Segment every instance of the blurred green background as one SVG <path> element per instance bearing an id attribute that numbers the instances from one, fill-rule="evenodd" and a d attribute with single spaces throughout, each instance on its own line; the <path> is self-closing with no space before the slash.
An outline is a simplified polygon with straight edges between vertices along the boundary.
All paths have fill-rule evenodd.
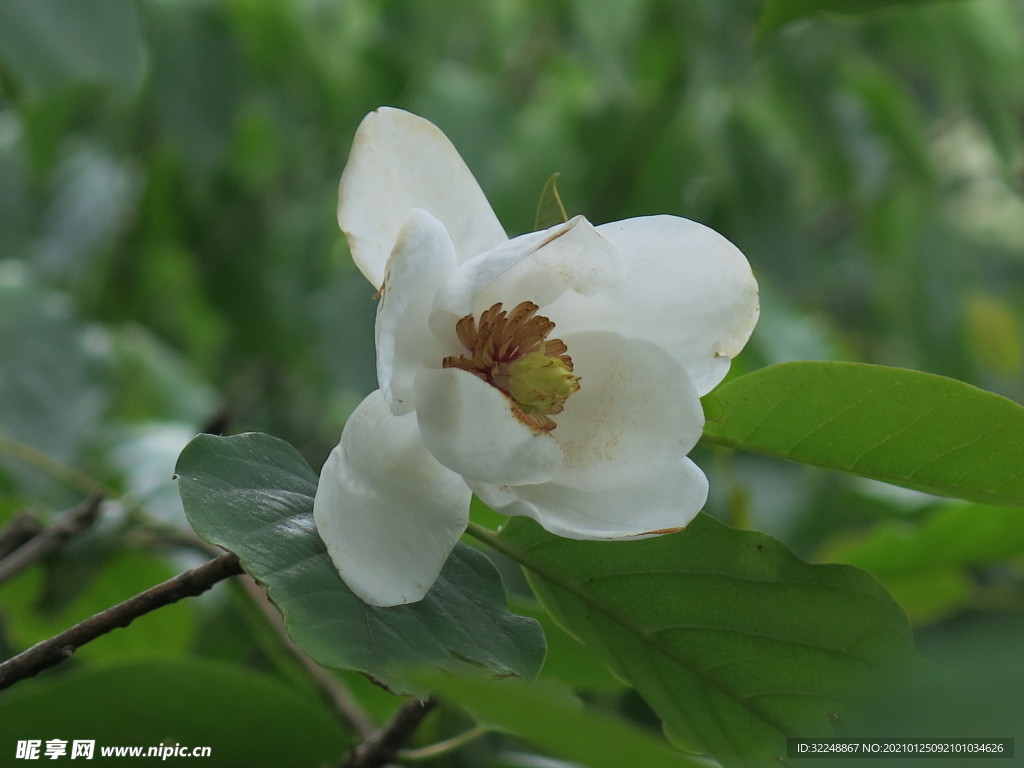
<path id="1" fill-rule="evenodd" d="M 813 16 L 758 34 L 759 0 L 494 0 L 421 0 L 0 0 L 0 523 L 26 508 L 46 520 L 100 483 L 113 493 L 100 524 L 56 558 L 0 586 L 0 655 L 5 656 L 188 565 L 188 531 L 171 478 L 176 454 L 196 431 L 266 431 L 290 441 L 318 469 L 355 404 L 373 387 L 373 290 L 351 264 L 335 220 L 336 188 L 355 127 L 365 113 L 383 104 L 407 108 L 435 122 L 460 150 L 511 235 L 530 230 L 542 186 L 555 171 L 567 209 L 598 222 L 665 212 L 708 223 L 743 249 L 762 284 L 762 320 L 734 372 L 800 359 L 854 360 L 930 370 L 1024 401 L 1024 5 L 1003 0 L 911 3 L 860 16 Z M 924 645 L 1024 612 L 1024 525 L 1013 514 L 993 514 L 965 549 L 961 522 L 978 518 L 971 507 L 769 460 L 698 448 L 712 481 L 711 513 L 776 535 L 803 557 L 859 562 L 884 580 L 916 622 Z M 175 608 L 86 648 L 75 661 L 194 657 L 252 664 L 285 681 L 296 677 L 239 594 L 224 589 L 210 600 Z"/>

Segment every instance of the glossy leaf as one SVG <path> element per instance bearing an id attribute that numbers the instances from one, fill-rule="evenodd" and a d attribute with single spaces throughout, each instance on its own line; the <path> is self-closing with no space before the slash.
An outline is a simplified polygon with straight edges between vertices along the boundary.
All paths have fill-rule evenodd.
<path id="1" fill-rule="evenodd" d="M 994 504 L 1024 505 L 1024 408 L 1013 401 L 953 379 L 916 371 L 855 363 L 798 362 L 775 365 L 738 378 L 722 386 L 704 400 L 708 419 L 703 436 L 710 442 L 854 474 L 929 493 Z"/>
<path id="2" fill-rule="evenodd" d="M 0 694 L 0 753 L 11 760 L 16 753 L 17 740 L 67 740 L 68 752 L 60 761 L 70 760 L 72 740 L 95 741 L 94 758 L 87 765 L 114 764 L 121 761 L 104 762 L 99 749 L 108 746 L 155 746 L 165 744 L 187 747 L 208 746 L 212 750 L 208 759 L 148 761 L 162 765 L 206 764 L 224 766 L 315 768 L 336 762 L 352 742 L 338 722 L 318 700 L 299 693 L 275 681 L 227 664 L 196 660 L 155 661 L 149 660 L 83 670 L 27 686 L 13 688 Z"/>
<path id="3" fill-rule="evenodd" d="M 534 677 L 543 661 L 545 639 L 535 621 L 513 615 L 505 608 L 503 587 L 498 572 L 484 555 L 463 544 L 458 545 L 431 592 L 420 603 L 390 608 L 370 607 L 355 597 L 341 581 L 316 531 L 311 512 L 318 478 L 289 444 L 267 435 L 252 433 L 230 437 L 199 436 L 182 452 L 176 471 L 187 516 L 196 531 L 208 541 L 238 554 L 246 570 L 268 586 L 270 596 L 283 613 L 293 640 L 313 658 L 325 666 L 361 670 L 401 693 L 411 687 L 394 668 L 424 665 L 452 671 L 484 671 L 499 676 Z"/>
<path id="4" fill-rule="evenodd" d="M 515 680 L 492 681 L 475 678 L 458 678 L 433 674 L 420 678 L 431 690 L 466 709 L 480 723 L 494 729 L 515 735 L 552 754 L 591 768 L 621 768 L 626 765 L 647 768 L 701 768 L 705 762 L 676 751 L 654 735 L 625 720 L 585 708 L 567 691 L 550 683 L 538 683 L 528 687 Z"/>
<path id="5" fill-rule="evenodd" d="M 855 713 L 854 699 L 888 668 L 914 664 L 910 629 L 902 612 L 873 577 L 848 566 L 804 564 L 767 535 L 731 529 L 703 514 L 680 534 L 632 542 L 583 542 L 554 538 L 531 522 L 515 518 L 493 544 L 524 564 L 537 594 L 555 617 L 634 687 L 661 717 L 670 740 L 687 751 L 707 751 L 726 766 L 776 765 L 776 758 L 786 755 L 786 737 L 835 735 L 834 723 Z"/>

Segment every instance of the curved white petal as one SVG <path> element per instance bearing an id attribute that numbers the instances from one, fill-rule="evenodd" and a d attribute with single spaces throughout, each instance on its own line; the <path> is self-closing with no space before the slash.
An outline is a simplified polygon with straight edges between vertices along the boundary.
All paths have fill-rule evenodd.
<path id="1" fill-rule="evenodd" d="M 597 490 L 635 484 L 637 479 L 676 465 L 698 441 L 703 429 L 704 417 L 699 398 L 685 370 L 663 349 L 645 341 L 625 338 L 607 331 L 562 334 L 554 332 L 564 341 L 574 364 L 574 372 L 580 376 L 580 389 L 568 398 L 563 412 L 554 417 L 558 426 L 550 433 L 562 447 L 563 461 L 552 478 L 555 483 L 582 489 Z"/>
<path id="2" fill-rule="evenodd" d="M 387 270 L 376 320 L 377 371 L 379 385 L 394 415 L 411 412 L 415 408 L 413 382 L 415 371 L 423 365 L 438 365 L 450 351 L 440 344 L 429 331 L 428 322 L 434 295 L 445 278 L 456 266 L 456 254 L 444 225 L 426 211 L 414 209 L 398 235 L 395 247 L 387 263 Z"/>
<path id="3" fill-rule="evenodd" d="M 436 337 L 444 344 L 458 344 L 454 331 L 456 322 L 463 317 L 480 311 L 475 300 L 479 294 L 495 281 L 522 263 L 532 253 L 564 236 L 584 220 L 579 216 L 570 221 L 542 231 L 528 233 L 507 241 L 488 251 L 478 255 L 461 265 L 449 275 L 435 297 L 434 307 L 430 320 L 430 326 Z M 549 281 L 545 284 L 539 285 L 540 291 L 549 292 L 548 299 L 553 299 L 566 290 L 566 285 Z M 515 306 L 509 299 L 503 297 L 500 301 L 506 301 L 508 309 Z M 543 299 L 530 295 L 529 299 L 537 303 L 542 303 Z"/>
<path id="4" fill-rule="evenodd" d="M 379 289 L 383 281 L 385 266 L 401 227 L 411 209 L 421 208 L 430 212 L 447 227 L 460 262 L 497 246 L 508 238 L 476 181 L 453 145 L 439 129 L 427 120 L 398 109 L 383 107 L 366 116 L 357 130 L 339 188 L 338 222 L 347 236 L 354 260 L 369 281 Z"/>
<path id="5" fill-rule="evenodd" d="M 621 280 L 626 273 L 626 265 L 621 255 L 584 216 L 577 216 L 561 226 L 547 231 L 557 232 L 557 236 L 531 252 L 521 262 L 486 284 L 472 298 L 472 310 L 479 313 L 499 301 L 513 307 L 523 301 L 532 301 L 543 307 L 568 290 L 584 296 L 591 296 L 609 288 Z"/>
<path id="6" fill-rule="evenodd" d="M 323 466 L 314 504 L 314 518 L 320 535 L 342 579 L 359 598 L 372 605 L 389 606 L 415 602 L 423 598 L 437 578 L 449 554 L 467 526 L 470 492 L 462 478 L 439 464 L 421 444 L 415 415 L 393 416 L 379 389 L 362 401 L 346 424 L 340 442 Z"/>
<path id="7" fill-rule="evenodd" d="M 535 520 L 551 533 L 567 538 L 591 540 L 612 540 L 645 538 L 673 532 L 686 526 L 700 511 L 707 499 L 708 483 L 704 473 L 689 458 L 684 458 L 675 466 L 640 479 L 632 485 L 598 491 L 584 491 L 552 483 L 508 488 L 472 484 L 473 490 L 484 502 L 502 514 L 527 516 Z"/>
<path id="8" fill-rule="evenodd" d="M 510 399 L 503 393 L 472 374 L 457 368 L 443 369 L 419 369 L 415 379 L 418 422 L 426 448 L 445 466 L 468 479 L 500 484 L 524 484 L 549 481 L 561 461 L 561 448 L 549 434 L 538 434 L 520 421 L 513 412 Z"/>
<path id="9" fill-rule="evenodd" d="M 620 221 L 598 226 L 596 230 L 622 254 L 628 271 L 625 278 L 596 296 L 586 297 L 568 292 L 550 306 L 544 307 L 544 314 L 554 320 L 563 334 L 578 330 L 606 329 L 663 346 L 686 368 L 701 396 L 715 387 L 727 373 L 731 359 L 743 348 L 757 321 L 759 312 L 757 284 L 745 256 L 724 237 L 699 223 L 673 216 L 654 216 Z"/>

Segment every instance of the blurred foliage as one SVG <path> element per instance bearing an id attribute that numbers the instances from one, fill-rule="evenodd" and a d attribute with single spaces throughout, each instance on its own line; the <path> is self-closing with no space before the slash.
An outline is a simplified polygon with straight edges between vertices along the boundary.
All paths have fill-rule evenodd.
<path id="1" fill-rule="evenodd" d="M 690 217 L 720 230 L 746 253 L 762 283 L 762 320 L 736 371 L 797 359 L 854 360 L 936 372 L 1024 401 L 1024 9 L 1009 0 L 898 3 L 864 16 L 803 15 L 808 3 L 744 0 L 615 0 L 584 2 L 433 0 L 5 0 L 0 3 L 0 523 L 25 508 L 46 520 L 100 484 L 110 492 L 100 525 L 62 554 L 13 579 L 0 592 L 0 650 L 17 651 L 52 626 L 93 613 L 196 559 L 171 476 L 177 454 L 196 431 L 265 431 L 290 441 L 318 468 L 355 404 L 374 387 L 372 290 L 350 263 L 334 218 L 336 187 L 355 125 L 381 103 L 407 108 L 437 123 L 461 151 L 511 235 L 531 229 L 545 182 L 556 172 L 564 208 L 597 222 L 661 212 Z M 879 485 L 709 446 L 695 454 L 712 479 L 711 513 L 779 537 L 803 557 L 845 559 L 879 574 L 917 622 L 924 649 L 956 647 L 955 660 L 976 656 L 1024 610 L 1020 521 Z M 55 669 L 33 705 L 44 711 L 61 685 L 86 687 L 91 664 L 135 661 L 145 649 L 165 665 L 200 656 L 250 666 L 251 683 L 272 699 L 278 685 L 311 696 L 260 617 L 236 593 L 220 588 L 183 608 L 171 634 L 156 614 L 120 652 L 101 640 L 69 670 Z M 651 724 L 650 713 L 605 680 L 587 694 L 589 705 Z M 955 518 L 975 546 L 958 559 L 947 521 Z M 424 732 L 440 739 L 464 722 L 436 720 Z M 473 765 L 457 753 L 436 765 Z M 0 755 L 14 737 L 0 725 Z M 480 754 L 507 754 L 489 742 Z M 972 535 L 971 519 L 988 521 Z"/>

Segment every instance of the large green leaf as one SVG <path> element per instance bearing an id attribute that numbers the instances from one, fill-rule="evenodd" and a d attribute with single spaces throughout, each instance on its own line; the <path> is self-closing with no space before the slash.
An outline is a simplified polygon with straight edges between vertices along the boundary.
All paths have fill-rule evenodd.
<path id="1" fill-rule="evenodd" d="M 516 680 L 491 681 L 477 678 L 444 676 L 435 673 L 419 679 L 439 695 L 467 710 L 480 723 L 496 730 L 513 734 L 550 753 L 590 768 L 621 768 L 625 766 L 641 766 L 645 768 L 707 768 L 704 762 L 676 751 L 654 735 L 633 724 L 605 713 L 587 709 L 564 689 L 546 680 L 527 686 Z"/>
<path id="2" fill-rule="evenodd" d="M 427 598 L 412 605 L 384 608 L 368 606 L 352 594 L 339 577 L 317 533 L 311 512 L 318 478 L 289 444 L 264 434 L 252 433 L 230 437 L 198 436 L 182 452 L 176 470 L 188 520 L 204 539 L 238 554 L 246 570 L 269 587 L 269 595 L 283 612 L 291 636 L 310 656 L 325 666 L 359 670 L 400 692 L 411 690 L 398 668 L 423 665 L 456 671 L 485 671 L 498 676 L 534 677 L 544 656 L 544 635 L 535 621 L 513 615 L 506 609 L 501 577 L 485 555 L 459 543 Z"/>
<path id="3" fill-rule="evenodd" d="M 1024 506 L 1024 408 L 1013 401 L 953 379 L 917 371 L 856 363 L 797 362 L 771 366 L 730 381 L 705 398 L 705 440 L 816 466 L 851 473 L 934 494 L 1000 505 Z"/>
<path id="4" fill-rule="evenodd" d="M 102 759 L 100 749 L 111 746 L 140 746 L 144 749 L 161 744 L 211 748 L 210 759 L 182 758 L 148 762 L 171 766 L 203 764 L 246 768 L 290 766 L 297 768 L 309 768 L 336 763 L 352 741 L 341 725 L 315 697 L 304 696 L 276 681 L 224 663 L 199 660 L 147 660 L 97 667 L 10 689 L 0 696 L 0 752 L 6 760 L 14 757 L 18 740 L 42 740 L 59 739 L 67 741 L 68 752 L 60 761 L 69 760 L 72 740 L 95 741 L 93 760 L 86 765 L 115 765 L 123 761 Z"/>
<path id="5" fill-rule="evenodd" d="M 669 739 L 684 749 L 708 752 L 727 766 L 777 765 L 776 758 L 786 754 L 786 737 L 835 735 L 834 724 L 856 715 L 855 699 L 890 667 L 915 664 L 909 626 L 901 611 L 874 578 L 849 566 L 804 564 L 767 535 L 734 530 L 702 514 L 680 534 L 632 542 L 580 542 L 553 537 L 528 520 L 514 519 L 491 543 L 525 565 L 540 600 L 564 626 L 600 655 L 641 693 L 662 718 Z"/>

